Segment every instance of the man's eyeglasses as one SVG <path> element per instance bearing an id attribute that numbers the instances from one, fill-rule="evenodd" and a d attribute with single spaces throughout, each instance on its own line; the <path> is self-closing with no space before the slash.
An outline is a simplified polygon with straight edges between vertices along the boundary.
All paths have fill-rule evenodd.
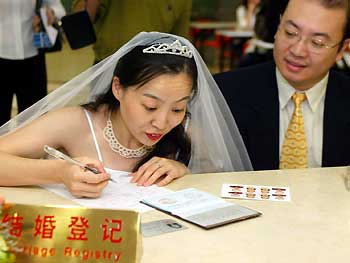
<path id="1" fill-rule="evenodd" d="M 326 52 L 327 49 L 331 49 L 337 47 L 343 42 L 341 41 L 335 44 L 328 43 L 322 36 L 313 36 L 311 37 L 305 37 L 305 43 L 309 51 L 316 54 L 320 54 Z M 279 28 L 280 36 L 282 36 L 284 41 L 294 45 L 295 44 L 302 40 L 302 36 L 298 30 L 289 28 L 288 26 L 280 26 Z"/>

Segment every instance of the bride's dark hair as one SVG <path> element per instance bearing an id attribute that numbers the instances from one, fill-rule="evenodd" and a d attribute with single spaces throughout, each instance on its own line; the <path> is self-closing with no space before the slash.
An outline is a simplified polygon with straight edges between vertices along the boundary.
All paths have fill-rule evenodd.
<path id="1" fill-rule="evenodd" d="M 140 87 L 149 81 L 163 74 L 173 74 L 186 73 L 192 80 L 193 85 L 192 90 L 192 98 L 197 94 L 197 71 L 196 64 L 193 58 L 189 58 L 177 55 L 165 54 L 143 53 L 143 49 L 147 46 L 137 46 L 119 60 L 115 68 L 113 75 L 118 77 L 120 82 L 124 89 L 136 85 Z M 191 147 L 190 140 L 185 132 L 183 124 L 179 124 L 161 139 L 156 145 L 154 149 L 137 163 L 133 170 L 136 171 L 139 167 L 150 159 L 155 156 L 175 159 L 187 165 L 190 159 Z M 107 105 L 110 112 L 119 108 L 119 102 L 114 96 L 112 92 L 112 83 L 107 92 L 98 96 L 94 101 L 83 105 L 83 107 L 91 111 L 96 111 L 102 105 Z M 187 113 L 186 117 L 191 117 Z"/>

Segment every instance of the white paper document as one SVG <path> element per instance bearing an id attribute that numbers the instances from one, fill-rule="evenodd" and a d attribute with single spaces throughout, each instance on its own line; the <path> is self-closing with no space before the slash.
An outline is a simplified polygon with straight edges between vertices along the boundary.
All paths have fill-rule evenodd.
<path id="1" fill-rule="evenodd" d="M 53 44 L 57 41 L 56 40 L 58 34 L 58 30 L 53 27 L 54 26 L 48 25 L 48 19 L 46 13 L 46 9 L 47 8 L 43 7 L 41 8 L 40 9 L 40 15 L 46 32 L 50 40 L 51 44 Z"/>
<path id="2" fill-rule="evenodd" d="M 115 172 L 107 170 L 111 175 L 112 181 L 110 180 L 107 186 L 103 191 L 100 197 L 95 199 L 89 198 L 76 198 L 69 192 L 63 184 L 48 185 L 42 186 L 45 188 L 57 194 L 73 201 L 83 206 L 93 208 L 127 209 L 135 210 L 139 212 L 145 212 L 152 209 L 148 206 L 144 205 L 139 202 L 141 200 L 152 195 L 165 194 L 173 191 L 154 185 L 147 187 L 138 186 L 130 181 L 132 177 L 128 175 L 130 173 L 121 171 Z"/>
<path id="3" fill-rule="evenodd" d="M 208 229 L 230 223 L 259 216 L 261 213 L 256 211 L 224 200 L 208 193 L 192 188 L 190 188 L 166 194 L 161 194 L 142 199 L 142 202 L 159 210 L 181 218 L 184 220 L 202 227 Z"/>

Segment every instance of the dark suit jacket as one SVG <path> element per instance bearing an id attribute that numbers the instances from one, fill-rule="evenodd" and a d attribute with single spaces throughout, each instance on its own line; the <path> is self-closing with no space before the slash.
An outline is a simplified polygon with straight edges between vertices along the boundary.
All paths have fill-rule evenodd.
<path id="1" fill-rule="evenodd" d="M 214 77 L 227 101 L 234 116 L 255 170 L 279 169 L 279 104 L 277 83 L 275 71 L 275 64 L 270 62 L 254 66 L 240 69 L 215 75 Z M 341 166 L 350 164 L 350 79 L 339 73 L 331 71 L 329 77 L 325 100 L 324 116 L 323 139 L 322 166 Z"/>

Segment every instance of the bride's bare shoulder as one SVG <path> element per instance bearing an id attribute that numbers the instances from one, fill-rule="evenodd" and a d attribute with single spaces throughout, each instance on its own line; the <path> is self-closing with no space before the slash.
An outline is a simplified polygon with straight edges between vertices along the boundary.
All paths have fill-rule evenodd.
<path id="1" fill-rule="evenodd" d="M 65 125 L 72 124 L 79 124 L 84 118 L 86 119 L 84 111 L 84 108 L 80 106 L 69 106 L 71 107 L 66 107 L 56 110 L 53 111 L 46 114 L 48 116 L 43 116 L 43 118 L 47 117 L 49 119 L 55 121 L 64 122 Z"/>
<path id="2" fill-rule="evenodd" d="M 66 107 L 50 113 L 51 114 L 50 118 L 55 122 L 62 123 L 65 128 L 83 129 L 88 128 L 88 118 L 90 118 L 94 126 L 104 121 L 106 117 L 106 108 L 102 106 L 95 110 L 90 110 L 80 106 L 75 106 L 71 107 Z"/>

